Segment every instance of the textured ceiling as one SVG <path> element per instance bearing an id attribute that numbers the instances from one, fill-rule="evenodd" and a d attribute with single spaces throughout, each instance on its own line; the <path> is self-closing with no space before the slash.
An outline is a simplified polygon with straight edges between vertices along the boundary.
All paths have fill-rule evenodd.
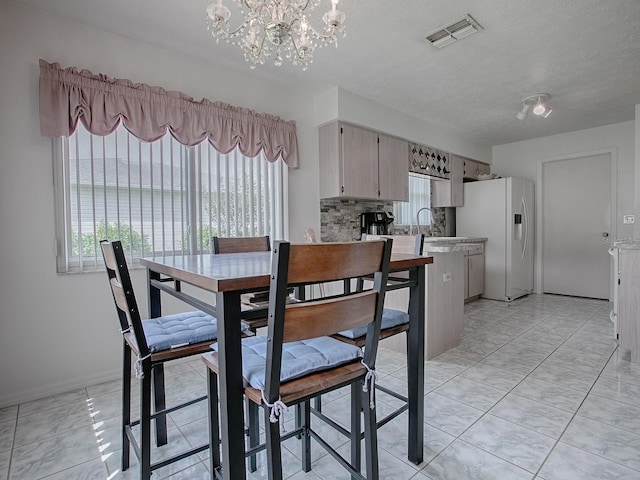
<path id="1" fill-rule="evenodd" d="M 205 11 L 208 0 L 15 0 L 11 3 L 29 6 L 212 63 L 235 69 L 240 73 L 270 80 L 290 90 L 314 93 L 338 86 L 432 123 L 484 145 L 494 145 L 615 123 L 634 119 L 636 104 L 640 104 L 640 0 L 342 0 L 338 6 L 347 14 L 347 37 L 340 40 L 338 49 L 331 47 L 316 50 L 315 61 L 306 72 L 287 64 L 278 68 L 269 64 L 250 71 L 238 47 L 215 42 L 206 30 Z M 468 12 L 484 27 L 482 31 L 442 49 L 435 49 L 424 40 L 425 34 L 460 17 Z M 553 112 L 546 120 L 530 114 L 523 122 L 515 119 L 523 98 L 536 93 L 550 93 Z M 318 12 L 326 11 L 331 2 L 323 0 Z"/>

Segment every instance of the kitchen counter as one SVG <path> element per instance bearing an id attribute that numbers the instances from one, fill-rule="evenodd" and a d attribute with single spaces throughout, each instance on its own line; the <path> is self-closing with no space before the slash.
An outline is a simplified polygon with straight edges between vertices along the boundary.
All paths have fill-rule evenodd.
<path id="1" fill-rule="evenodd" d="M 622 239 L 614 242 L 613 246 L 616 248 L 626 250 L 640 250 L 640 240 L 636 239 Z"/>
<path id="2" fill-rule="evenodd" d="M 427 243 L 450 244 L 457 244 L 462 243 L 466 244 L 479 243 L 483 243 L 487 241 L 487 237 L 431 237 L 427 236 L 424 241 Z"/>
<path id="3" fill-rule="evenodd" d="M 427 252 L 441 253 L 464 252 L 478 252 L 482 251 L 484 247 L 483 244 L 487 241 L 487 237 L 425 237 L 424 251 Z"/>
<path id="4" fill-rule="evenodd" d="M 617 333 L 619 349 L 623 351 L 629 350 L 631 363 L 640 363 L 640 298 L 637 294 L 640 284 L 640 241 L 632 239 L 623 239 L 615 242 L 611 252 L 614 256 L 615 275 L 614 280 L 613 310 L 610 317 L 614 324 L 614 337 Z"/>
<path id="5" fill-rule="evenodd" d="M 465 237 L 425 237 L 424 242 L 423 255 L 433 257 L 433 264 L 426 269 L 426 287 L 425 358 L 430 359 L 456 346 L 460 343 L 464 323 L 465 277 L 465 252 L 482 251 L 487 238 Z M 409 295 L 403 291 L 391 291 L 386 294 L 385 306 L 391 308 L 406 310 Z M 383 346 L 402 352 L 406 351 L 406 340 L 397 336 L 383 340 Z M 412 235 L 408 243 L 412 245 Z"/>

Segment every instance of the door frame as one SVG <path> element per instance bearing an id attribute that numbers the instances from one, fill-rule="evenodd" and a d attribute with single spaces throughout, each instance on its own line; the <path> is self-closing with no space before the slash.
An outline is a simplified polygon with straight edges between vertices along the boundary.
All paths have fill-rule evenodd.
<path id="1" fill-rule="evenodd" d="M 618 171 L 618 151 L 617 147 L 608 147 L 610 148 L 597 149 L 571 153 L 538 160 L 537 165 L 536 200 L 536 227 L 535 266 L 536 275 L 534 285 L 535 293 L 541 294 L 543 291 L 543 280 L 544 276 L 543 265 L 543 252 L 544 227 L 543 223 L 544 203 L 543 195 L 544 189 L 544 165 L 551 162 L 576 159 L 584 157 L 609 154 L 611 162 L 611 186 L 610 184 L 611 197 L 610 201 L 611 209 L 610 213 L 611 225 L 609 234 L 610 248 L 612 243 L 617 237 L 617 199 Z M 610 268 L 610 279 L 614 278 L 613 265 L 613 257 L 611 257 Z M 609 299 L 613 299 L 613 283 L 610 282 L 609 291 Z"/>

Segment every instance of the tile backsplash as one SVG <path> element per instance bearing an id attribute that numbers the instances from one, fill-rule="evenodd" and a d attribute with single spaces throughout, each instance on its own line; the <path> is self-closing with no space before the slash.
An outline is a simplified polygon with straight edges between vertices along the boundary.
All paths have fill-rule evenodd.
<path id="1" fill-rule="evenodd" d="M 351 241 L 360 239 L 360 213 L 382 211 L 393 212 L 393 201 L 362 200 L 352 199 L 347 200 L 339 199 L 325 199 L 320 201 L 320 241 L 326 242 L 339 241 Z M 427 236 L 443 236 L 445 224 L 445 208 L 433 208 L 433 225 L 421 228 Z M 390 234 L 408 234 L 410 227 L 405 225 L 396 226 L 392 223 Z M 412 231 L 415 232 L 415 224 Z"/>

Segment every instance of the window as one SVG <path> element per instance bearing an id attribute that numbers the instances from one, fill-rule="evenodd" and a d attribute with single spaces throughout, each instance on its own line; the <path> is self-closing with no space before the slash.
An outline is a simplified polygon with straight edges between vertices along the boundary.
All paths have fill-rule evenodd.
<path id="1" fill-rule="evenodd" d="M 430 207 L 430 178 L 424 175 L 414 174 L 409 174 L 409 202 L 395 202 L 394 207 L 395 225 L 416 225 L 416 216 L 419 209 L 426 207 Z M 431 214 L 420 213 L 420 226 L 427 226 L 431 224 Z"/>
<path id="2" fill-rule="evenodd" d="M 144 142 L 133 136 L 121 124 L 114 133 L 104 137 L 90 134 L 81 125 L 70 137 L 57 140 L 56 157 L 56 192 L 58 272 L 95 270 L 103 265 L 98 242 L 103 239 L 121 240 L 131 262 L 140 257 L 173 254 L 212 252 L 211 236 L 246 236 L 269 235 L 273 239 L 284 239 L 287 229 L 286 220 L 287 196 L 286 183 L 287 169 L 281 160 L 271 164 L 261 154 L 254 158 L 246 158 L 237 149 L 227 154 L 220 154 L 207 141 L 195 147 L 184 147 L 169 134 L 154 142 Z"/>

